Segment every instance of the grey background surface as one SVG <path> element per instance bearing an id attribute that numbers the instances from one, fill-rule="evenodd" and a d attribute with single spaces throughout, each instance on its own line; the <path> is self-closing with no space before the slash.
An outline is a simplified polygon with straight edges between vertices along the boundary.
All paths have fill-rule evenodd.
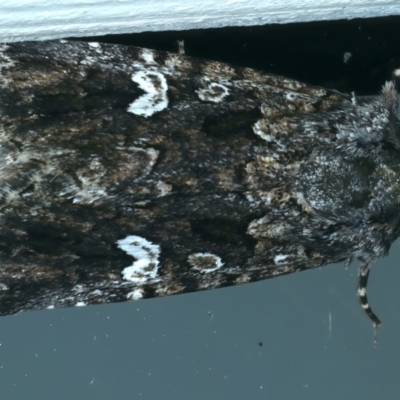
<path id="1" fill-rule="evenodd" d="M 239 287 L 122 304 L 32 312 L 0 318 L 0 385 L 3 399 L 165 399 L 327 399 L 396 399 L 400 389 L 399 371 L 400 293 L 399 243 L 396 243 L 389 258 L 379 261 L 372 271 L 369 299 L 384 324 L 378 332 L 378 347 L 374 348 L 372 326 L 360 309 L 355 293 L 356 265 L 347 270 L 339 265 Z"/>
<path id="2" fill-rule="evenodd" d="M 282 399 L 396 399 L 399 392 L 400 283 L 399 242 L 392 246 L 390 257 L 378 261 L 373 267 L 368 290 L 371 305 L 383 322 L 383 326 L 378 332 L 378 347 L 373 346 L 373 327 L 360 308 L 355 292 L 357 281 L 357 263 L 353 263 L 348 270 L 338 265 L 238 287 L 129 303 L 24 313 L 0 318 L 0 399 L 12 400 L 117 399 Z M 191 32 L 131 36 L 128 43 L 162 49 L 176 49 L 175 39 L 184 37 L 187 54 L 260 68 L 311 82 L 361 94 L 376 94 L 393 69 L 400 66 L 399 18 L 381 20 L 307 24 L 303 25 Z M 352 54 L 350 61 L 344 63 L 343 55 L 346 51 Z M 102 39 L 120 42 L 122 38 Z"/>

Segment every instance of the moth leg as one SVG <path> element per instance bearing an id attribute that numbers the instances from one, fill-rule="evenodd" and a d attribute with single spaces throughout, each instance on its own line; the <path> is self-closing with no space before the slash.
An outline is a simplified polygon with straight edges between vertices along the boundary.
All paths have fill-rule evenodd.
<path id="1" fill-rule="evenodd" d="M 357 293 L 358 294 L 361 306 L 369 318 L 372 322 L 375 328 L 380 326 L 381 322 L 377 316 L 374 313 L 368 303 L 367 294 L 366 290 L 370 269 L 369 263 L 360 267 L 359 274 L 359 283 Z"/>
<path id="2" fill-rule="evenodd" d="M 353 256 L 349 256 L 349 257 L 345 262 L 345 269 L 347 270 L 352 262 L 353 260 Z"/>

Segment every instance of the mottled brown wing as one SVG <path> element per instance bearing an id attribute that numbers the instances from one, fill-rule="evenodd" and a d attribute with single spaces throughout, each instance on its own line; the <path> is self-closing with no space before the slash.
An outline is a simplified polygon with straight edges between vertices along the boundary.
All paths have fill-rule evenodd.
<path id="1" fill-rule="evenodd" d="M 356 257 L 372 260 L 386 251 L 396 233 L 387 229 L 387 218 L 371 220 L 371 203 L 380 178 L 377 165 L 382 162 L 391 172 L 399 158 L 394 149 L 389 163 L 379 155 L 394 136 L 388 133 L 392 124 L 388 105 L 379 97 L 357 101 L 349 96 L 244 68 L 145 49 L 104 44 L 58 41 L 2 45 L 0 52 L 0 316 L 23 310 L 122 301 L 208 289 L 265 279 Z M 389 216 L 397 206 L 391 198 L 384 207 Z M 371 221 L 376 225 L 375 233 L 370 230 Z M 385 180 L 380 188 L 392 187 Z M 387 237 L 382 239 L 383 228 Z"/>

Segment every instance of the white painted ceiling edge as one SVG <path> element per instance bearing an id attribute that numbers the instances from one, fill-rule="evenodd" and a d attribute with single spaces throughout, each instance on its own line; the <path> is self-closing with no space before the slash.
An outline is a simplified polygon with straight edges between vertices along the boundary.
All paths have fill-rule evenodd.
<path id="1" fill-rule="evenodd" d="M 180 30 L 229 26 L 242 26 L 311 21 L 375 17 L 400 14 L 400 2 L 385 0 L 227 0 L 60 0 L 0 0 L 0 42 L 53 39 L 74 36 L 90 36 L 151 31 Z"/>

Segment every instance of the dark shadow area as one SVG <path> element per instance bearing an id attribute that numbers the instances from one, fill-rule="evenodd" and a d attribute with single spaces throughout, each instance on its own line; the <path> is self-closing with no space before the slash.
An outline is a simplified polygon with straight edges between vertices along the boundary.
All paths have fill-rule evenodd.
<path id="1" fill-rule="evenodd" d="M 190 56 L 228 62 L 239 66 L 255 68 L 301 80 L 302 81 L 347 92 L 354 91 L 359 95 L 376 94 L 380 89 L 384 81 L 391 78 L 392 71 L 400 66 L 400 16 L 379 18 L 330 21 L 248 27 L 241 27 L 184 31 L 150 32 L 128 35 L 110 35 L 92 38 L 78 38 L 85 40 L 146 47 L 159 50 L 177 52 L 178 48 L 177 40 L 184 40 L 186 54 Z"/>

